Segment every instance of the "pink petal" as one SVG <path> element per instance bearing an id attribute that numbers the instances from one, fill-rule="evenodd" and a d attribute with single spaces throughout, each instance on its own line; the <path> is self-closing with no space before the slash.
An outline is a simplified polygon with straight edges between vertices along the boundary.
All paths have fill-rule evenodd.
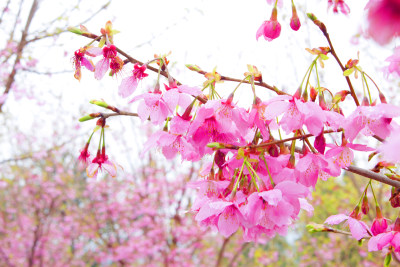
<path id="1" fill-rule="evenodd" d="M 96 178 L 98 170 L 99 165 L 96 163 L 91 163 L 91 165 L 90 163 L 86 169 L 87 175 L 88 177 L 92 177 Z"/>
<path id="2" fill-rule="evenodd" d="M 229 207 L 228 207 L 220 214 L 218 222 L 218 227 L 219 231 L 224 237 L 228 237 L 232 235 L 235 231 L 236 232 L 239 227 L 239 222 L 238 217 L 235 212 L 240 212 L 233 206 Z"/>
<path id="3" fill-rule="evenodd" d="M 109 67 L 109 60 L 108 58 L 104 58 L 98 62 L 95 67 L 95 77 L 97 80 L 101 80 L 103 78 Z"/>
<path id="4" fill-rule="evenodd" d="M 86 67 L 88 70 L 93 72 L 95 69 L 94 65 L 92 61 L 84 57 L 83 57 L 81 61 L 82 65 Z"/>
<path id="5" fill-rule="evenodd" d="M 324 223 L 332 225 L 335 225 L 340 223 L 349 218 L 349 216 L 343 214 L 339 214 L 337 215 L 333 215 L 327 218 Z"/>
<path id="6" fill-rule="evenodd" d="M 352 235 L 355 239 L 359 240 L 368 235 L 367 233 L 367 229 L 368 227 L 361 221 L 351 218 L 348 219 L 348 220 L 350 231 Z"/>
<path id="7" fill-rule="evenodd" d="M 138 85 L 137 78 L 136 80 L 133 76 L 129 76 L 131 77 L 124 78 L 121 83 L 119 87 L 119 95 L 124 98 L 125 98 L 132 94 L 136 89 Z"/>
<path id="8" fill-rule="evenodd" d="M 274 190 L 265 191 L 258 194 L 261 197 L 266 201 L 267 201 L 269 205 L 273 206 L 277 206 L 278 202 L 282 200 L 282 193 L 281 191 L 277 189 L 272 189 Z"/>
<path id="9" fill-rule="evenodd" d="M 110 176 L 115 177 L 116 177 L 117 171 L 117 169 L 116 165 L 112 162 L 108 160 L 106 161 L 102 164 L 103 169 L 107 172 L 108 172 Z"/>

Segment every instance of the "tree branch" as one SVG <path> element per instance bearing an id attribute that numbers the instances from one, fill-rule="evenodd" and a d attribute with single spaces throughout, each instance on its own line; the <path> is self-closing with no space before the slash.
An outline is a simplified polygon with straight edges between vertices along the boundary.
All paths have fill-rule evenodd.
<path id="1" fill-rule="evenodd" d="M 38 1 L 34 0 L 32 4 L 28 19 L 27 20 L 25 27 L 22 33 L 20 41 L 17 48 L 17 55 L 11 72 L 7 80 L 4 92 L 4 94 L 8 94 L 15 79 L 15 76 L 17 71 L 17 67 L 20 61 L 22 56 L 22 52 L 26 44 L 26 39 L 30 25 L 37 10 L 38 6 Z M 4 104 L 4 102 L 0 104 L 0 112 L 2 112 L 2 108 Z"/>

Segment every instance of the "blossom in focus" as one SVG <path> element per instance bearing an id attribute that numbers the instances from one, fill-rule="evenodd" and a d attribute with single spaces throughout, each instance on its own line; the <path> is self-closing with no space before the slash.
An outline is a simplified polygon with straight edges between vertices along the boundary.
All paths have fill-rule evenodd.
<path id="1" fill-rule="evenodd" d="M 103 46 L 102 52 L 103 56 L 103 60 L 102 58 L 99 62 L 98 61 L 95 67 L 95 78 L 99 80 L 101 80 L 109 68 L 110 64 L 110 61 L 116 57 L 117 55 L 116 47 L 113 45 L 109 45 L 104 47 Z"/>
<path id="2" fill-rule="evenodd" d="M 374 236 L 378 235 L 379 234 L 384 233 L 388 227 L 387 220 L 387 219 L 381 216 L 377 216 L 374 220 L 371 227 L 371 231 Z"/>
<path id="3" fill-rule="evenodd" d="M 75 77 L 79 82 L 81 78 L 81 66 L 83 66 L 87 68 L 88 70 L 93 72 L 95 69 L 93 62 L 89 59 L 85 57 L 85 54 L 87 54 L 87 52 L 85 48 L 81 48 L 74 52 L 73 62 L 75 70 L 74 78 Z"/>
<path id="4" fill-rule="evenodd" d="M 371 37 L 377 42 L 382 45 L 387 43 L 391 41 L 391 39 L 400 33 L 400 0 L 383 0 L 379 1 L 375 0 L 370 0 L 365 8 L 369 9 L 368 14 L 369 27 L 368 31 Z"/>
<path id="5" fill-rule="evenodd" d="M 90 154 L 88 150 L 89 144 L 90 143 L 86 143 L 85 147 L 81 150 L 80 155 L 78 158 L 78 161 L 82 163 L 85 167 L 89 162 L 89 160 Z"/>
<path id="6" fill-rule="evenodd" d="M 350 13 L 350 9 L 346 3 L 345 4 L 344 0 L 328 0 L 328 8 L 329 8 L 333 6 L 333 11 L 334 13 L 338 13 L 339 11 L 344 14 L 347 15 Z"/>
<path id="7" fill-rule="evenodd" d="M 378 235 L 371 237 L 371 238 L 368 243 L 368 250 L 371 251 L 376 251 L 381 250 L 386 247 L 391 246 L 393 247 L 395 252 L 400 252 L 400 231 L 399 233 L 400 219 L 398 218 L 397 218 L 393 227 L 392 226 L 392 231 L 387 232 L 378 234 Z"/>
<path id="8" fill-rule="evenodd" d="M 292 5 L 292 15 L 290 23 L 290 27 L 295 31 L 298 31 L 301 25 L 299 18 L 297 14 L 297 11 L 295 5 Z"/>
<path id="9" fill-rule="evenodd" d="M 146 68 L 146 64 L 141 66 L 137 63 L 136 63 L 132 72 L 132 76 L 123 79 L 120 86 L 119 87 L 119 95 L 125 98 L 132 94 L 136 89 L 139 81 L 148 76 L 149 75 L 145 73 Z"/>
<path id="10" fill-rule="evenodd" d="M 259 37 L 263 35 L 265 39 L 265 40 L 270 41 L 279 37 L 280 35 L 281 30 L 281 26 L 279 22 L 277 20 L 277 9 L 275 6 L 272 11 L 271 17 L 269 21 L 264 21 L 257 31 L 256 36 L 257 41 Z"/>
<path id="11" fill-rule="evenodd" d="M 366 236 L 367 236 L 368 232 L 368 227 L 365 223 L 350 216 L 343 214 L 336 214 L 338 215 L 333 215 L 327 218 L 325 222 L 326 224 L 335 225 L 347 220 L 348 226 L 349 224 L 350 231 L 352 235 L 355 239 L 360 240 Z"/>
<path id="12" fill-rule="evenodd" d="M 89 165 L 86 170 L 87 174 L 88 177 L 92 177 L 96 178 L 99 171 L 104 169 L 107 172 L 113 177 L 116 177 L 117 171 L 117 166 L 112 161 L 108 160 L 108 156 L 105 154 L 105 150 L 104 146 L 101 153 L 99 149 L 96 156 Z"/>

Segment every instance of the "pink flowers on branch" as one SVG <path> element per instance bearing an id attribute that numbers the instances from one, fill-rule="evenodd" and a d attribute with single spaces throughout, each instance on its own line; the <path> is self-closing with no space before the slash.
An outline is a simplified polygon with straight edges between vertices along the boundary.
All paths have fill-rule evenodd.
<path id="1" fill-rule="evenodd" d="M 121 71 L 124 62 L 136 63 L 131 75 L 122 79 L 118 92 L 123 97 L 133 96 L 129 103 L 139 101 L 137 113 L 123 112 L 100 101 L 92 102 L 115 113 L 93 113 L 83 117 L 82 121 L 98 118 L 101 135 L 98 152 L 87 168 L 88 176 L 96 176 L 99 171 L 104 170 L 112 176 L 116 175 L 116 165 L 110 161 L 105 153 L 104 129 L 106 119 L 111 116 L 122 115 L 137 116 L 144 122 L 148 121 L 159 128 L 145 144 L 144 152 L 157 147 L 169 160 L 179 154 L 182 160 L 194 162 L 204 158 L 205 162 L 197 180 L 189 185 L 200 192 L 191 209 L 199 225 L 215 229 L 226 238 L 240 231 L 245 241 L 266 241 L 277 234 L 284 235 L 298 218 L 301 208 L 312 214 L 313 208 L 308 202 L 318 181 L 339 176 L 342 169 L 351 170 L 354 157 L 353 149 L 364 153 L 364 157 L 370 159 L 379 153 L 400 163 L 400 158 L 394 154 L 399 148 L 397 135 L 399 127 L 393 120 L 400 115 L 400 108 L 388 103 L 378 87 L 367 86 L 372 79 L 361 68 L 358 60 L 350 60 L 343 66 L 337 56 L 328 35 L 325 25 L 312 14 L 307 14 L 328 40 L 330 46 L 310 49 L 313 59 L 297 89 L 292 91 L 292 95 L 266 83 L 257 67 L 248 65 L 248 69 L 239 85 L 224 96 L 217 89 L 217 84 L 226 81 L 241 81 L 219 74 L 215 69 L 211 72 L 204 71 L 198 65 L 187 65 L 189 69 L 205 77 L 202 89 L 181 84 L 172 77 L 165 55 L 142 64 L 128 56 L 125 62 L 119 59 L 116 46 L 112 42 L 106 30 L 100 38 L 104 38 L 106 46 L 101 49 L 103 57 L 96 65 L 95 78 L 102 78 L 109 67 L 112 75 Z M 370 180 L 353 212 L 349 215 L 341 214 L 331 216 L 326 220 L 326 224 L 337 224 L 346 221 L 350 228 L 350 233 L 357 241 L 371 236 L 371 250 L 381 249 L 389 244 L 397 250 L 397 233 L 386 234 L 387 224 L 374 197 L 377 207 L 377 215 L 371 227 L 360 219 L 369 211 L 367 192 L 370 187 L 373 194 L 373 187 Z M 318 62 L 322 69 L 330 54 L 339 62 L 349 88 L 334 91 L 321 83 Z M 256 33 L 256 39 L 262 36 L 269 41 L 278 38 L 282 29 L 277 17 L 277 1 L 275 1 L 270 20 L 263 23 Z M 138 83 L 148 76 L 146 69 L 157 73 L 156 82 L 146 91 L 137 93 Z M 252 103 L 243 103 L 248 99 L 238 100 L 234 93 L 247 82 L 253 95 Z M 394 186 L 399 186 L 398 182 L 382 175 L 368 173 L 363 175 Z M 293 1 L 290 27 L 297 31 L 301 25 Z M 264 87 L 278 94 L 262 101 L 255 86 Z M 372 148 L 358 141 L 368 139 L 387 140 L 381 147 Z M 362 80 L 362 90 L 351 83 L 349 76 L 352 72 L 360 73 Z M 347 14 L 348 8 L 344 1 L 330 1 L 336 13 L 338 9 Z M 381 162 L 374 171 L 378 172 L 386 168 L 393 175 L 400 177 L 389 165 Z M 89 156 L 88 148 L 90 138 L 79 159 L 87 164 Z M 163 75 L 168 85 L 161 89 L 160 83 Z M 359 106 L 358 95 L 364 93 L 363 105 Z M 384 241 L 376 241 L 375 237 L 384 234 Z M 353 100 L 349 109 L 343 107 Z M 114 66 L 113 62 L 123 62 Z M 208 91 L 207 97 L 202 93 Z"/>

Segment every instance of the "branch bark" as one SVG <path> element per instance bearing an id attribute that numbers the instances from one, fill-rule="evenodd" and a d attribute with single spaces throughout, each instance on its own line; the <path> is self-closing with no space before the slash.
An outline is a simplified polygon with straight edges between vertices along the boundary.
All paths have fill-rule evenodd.
<path id="1" fill-rule="evenodd" d="M 8 94 L 11 89 L 11 87 L 15 80 L 15 76 L 17 72 L 17 67 L 21 59 L 23 50 L 25 48 L 26 44 L 26 39 L 31 23 L 36 12 L 38 8 L 38 1 L 34 0 L 32 4 L 28 18 L 24 29 L 22 33 L 20 41 L 17 48 L 17 52 L 13 67 L 11 72 L 7 80 L 4 92 L 4 94 Z M 0 104 L 0 112 L 2 112 L 2 108 L 4 104 L 4 102 Z"/>

